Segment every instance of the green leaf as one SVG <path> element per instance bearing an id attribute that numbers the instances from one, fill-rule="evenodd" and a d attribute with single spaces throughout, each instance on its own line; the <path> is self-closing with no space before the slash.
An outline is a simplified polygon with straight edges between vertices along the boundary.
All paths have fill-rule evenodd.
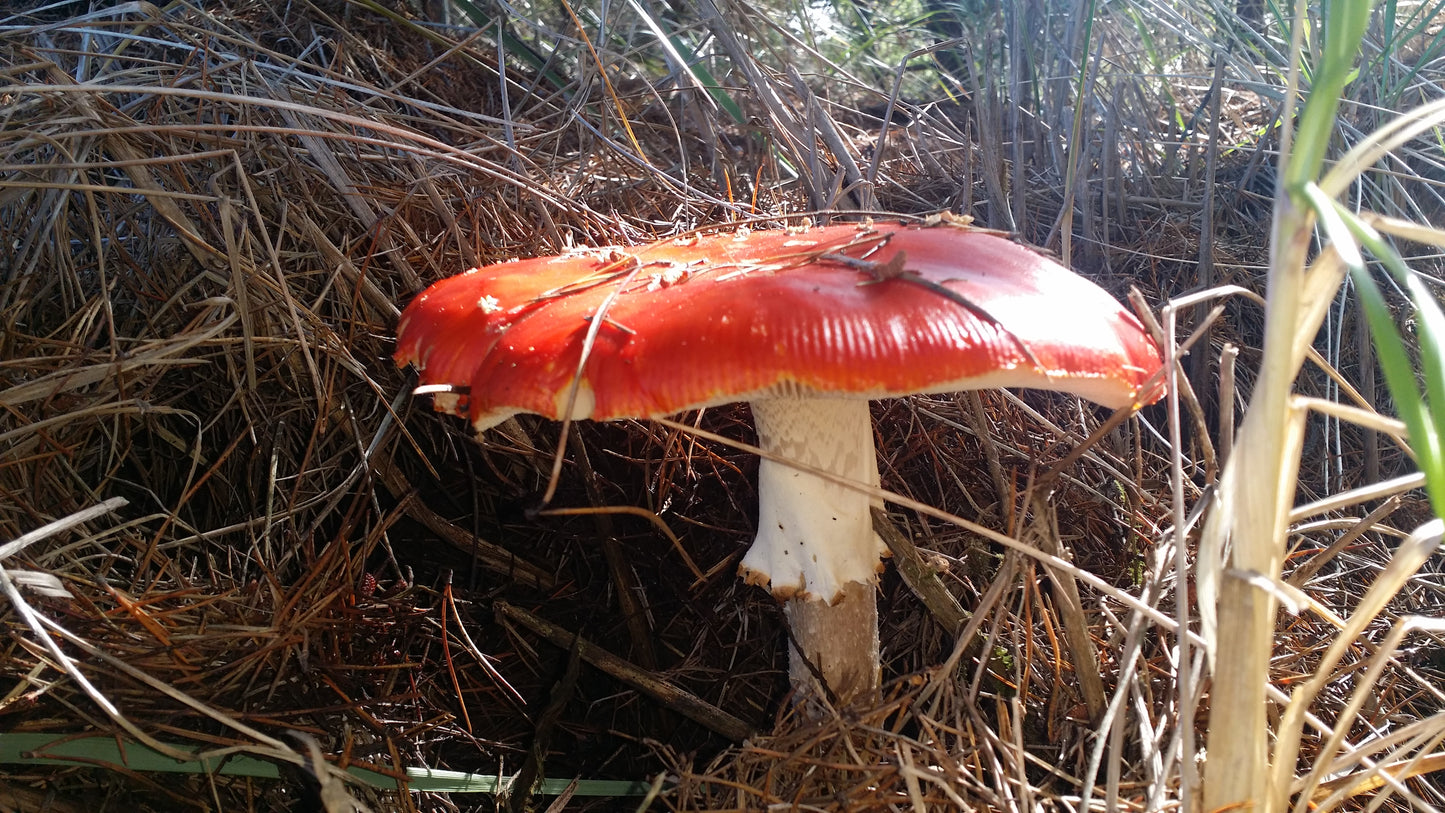
<path id="1" fill-rule="evenodd" d="M 1445 319 L 1434 297 L 1417 274 L 1409 273 L 1405 284 L 1415 307 L 1417 330 L 1421 362 L 1421 375 L 1425 384 L 1426 398 L 1424 431 L 1429 434 L 1424 443 L 1415 442 L 1421 467 L 1425 474 L 1433 508 L 1439 516 L 1445 517 L 1445 451 L 1440 440 L 1445 434 L 1445 382 Z M 1431 450 L 1428 454 L 1419 449 L 1422 445 Z"/>
<path id="2" fill-rule="evenodd" d="M 1355 59 L 1367 27 L 1373 6 L 1372 0 L 1333 0 L 1325 6 L 1323 54 L 1313 76 L 1308 98 L 1299 119 L 1298 130 L 1289 161 L 1285 169 L 1286 188 L 1293 194 L 1300 193 L 1304 184 L 1317 178 L 1334 131 L 1342 90 L 1352 78 Z"/>
<path id="3" fill-rule="evenodd" d="M 1417 463 L 1426 480 L 1426 489 L 1437 516 L 1445 517 L 1445 453 L 1441 441 L 1445 428 L 1440 422 L 1445 415 L 1445 389 L 1445 318 L 1431 293 L 1386 240 L 1375 230 L 1352 215 L 1337 208 L 1341 218 L 1360 241 L 1399 280 L 1413 300 L 1425 390 L 1422 395 L 1402 337 L 1375 280 L 1362 267 L 1352 271 L 1376 348 L 1376 352 L 1399 417 L 1405 423 Z"/>
<path id="4" fill-rule="evenodd" d="M 1400 418 L 1405 424 L 1412 440 L 1424 434 L 1426 422 L 1423 398 L 1416 386 L 1415 378 L 1405 346 L 1392 315 L 1377 284 L 1367 271 L 1359 270 L 1352 273 L 1375 345 L 1377 356 Z"/>
<path id="5" fill-rule="evenodd" d="M 675 35 L 670 35 L 669 40 L 673 46 L 686 61 L 691 71 L 695 76 L 699 84 L 729 117 L 736 123 L 742 124 L 747 120 L 740 105 L 734 100 L 727 90 L 707 69 L 701 60 L 681 38 Z"/>
<path id="6" fill-rule="evenodd" d="M 1373 7 L 1373 0 L 1332 0 L 1326 6 L 1325 16 L 1324 51 L 1325 69 L 1330 70 L 1341 69 L 1353 63 L 1359 49 L 1368 26 Z"/>
<path id="7" fill-rule="evenodd" d="M 1304 185 L 1302 191 L 1306 200 L 1314 211 L 1332 246 L 1351 270 L 1363 270 L 1364 263 L 1357 240 L 1345 220 L 1348 213 L 1339 208 L 1338 204 L 1323 191 L 1313 180 Z"/>
<path id="8" fill-rule="evenodd" d="M 454 0 L 456 6 L 466 14 L 477 28 L 484 29 L 495 25 L 500 42 L 508 55 L 519 59 L 536 72 L 555 90 L 566 88 L 569 83 L 549 67 L 551 62 L 507 31 L 505 27 L 470 0 Z"/>

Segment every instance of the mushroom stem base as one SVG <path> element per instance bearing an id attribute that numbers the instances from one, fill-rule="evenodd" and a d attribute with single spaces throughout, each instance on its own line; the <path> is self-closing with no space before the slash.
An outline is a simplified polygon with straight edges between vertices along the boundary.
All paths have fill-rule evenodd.
<path id="1" fill-rule="evenodd" d="M 818 677 L 822 678 L 839 705 L 867 697 L 876 699 L 880 683 L 877 587 L 872 583 L 850 582 L 844 586 L 841 599 L 832 605 L 822 600 L 795 598 L 785 602 L 785 612 L 796 646 L 790 646 L 790 680 L 798 694 L 793 701 L 804 709 L 815 708 L 816 701 L 829 695 L 819 690 Z"/>

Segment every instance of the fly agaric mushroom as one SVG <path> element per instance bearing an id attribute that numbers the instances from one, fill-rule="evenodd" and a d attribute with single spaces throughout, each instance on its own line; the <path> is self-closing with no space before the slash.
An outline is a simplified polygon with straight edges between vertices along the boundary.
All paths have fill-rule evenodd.
<path id="1" fill-rule="evenodd" d="M 840 700 L 876 691 L 880 681 L 875 582 L 887 549 L 872 529 L 870 496 L 808 472 L 809 466 L 866 486 L 879 484 L 869 399 L 995 387 L 1028 387 L 1069 392 L 1113 408 L 1155 399 L 1140 388 L 1162 363 L 1159 350 L 1137 320 L 1095 284 L 1000 235 L 947 221 L 929 226 L 872 223 L 684 238 L 633 248 L 587 250 L 482 268 L 436 283 L 408 305 L 399 323 L 396 362 L 416 364 L 422 385 L 454 385 L 435 397 L 434 408 L 468 418 L 480 433 L 518 413 L 597 420 L 655 417 L 743 400 L 750 402 L 761 449 L 758 534 L 739 567 L 744 578 L 783 599 L 795 643 L 789 672 L 799 696 L 815 695 L 814 668 Z"/>

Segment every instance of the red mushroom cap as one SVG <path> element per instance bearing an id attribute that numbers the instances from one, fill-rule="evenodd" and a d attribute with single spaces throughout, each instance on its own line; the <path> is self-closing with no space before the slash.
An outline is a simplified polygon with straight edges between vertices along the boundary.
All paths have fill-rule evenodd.
<path id="1" fill-rule="evenodd" d="M 592 250 L 484 267 L 434 284 L 409 305 L 400 321 L 396 361 L 418 366 L 422 383 L 470 387 L 465 396 L 437 399 L 437 408 L 465 415 L 481 429 L 522 411 L 561 419 L 593 319 L 601 309 L 605 315 L 588 353 L 572 418 L 602 420 L 667 415 L 686 409 L 761 398 L 834 394 L 870 398 L 1015 385 L 1071 392 L 1112 408 L 1159 397 L 1158 387 L 1140 397 L 1143 384 L 1162 364 L 1160 352 L 1138 321 L 1102 289 L 1051 260 L 994 233 L 951 225 L 850 224 L 799 231 L 756 231 L 664 241 L 636 248 Z"/>

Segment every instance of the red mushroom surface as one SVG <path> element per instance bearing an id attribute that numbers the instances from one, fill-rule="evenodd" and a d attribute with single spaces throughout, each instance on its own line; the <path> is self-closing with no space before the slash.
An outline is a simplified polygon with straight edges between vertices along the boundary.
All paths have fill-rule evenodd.
<path id="1" fill-rule="evenodd" d="M 867 399 L 994 387 L 1027 387 L 1070 392 L 1112 408 L 1153 400 L 1161 390 L 1140 391 L 1162 362 L 1158 348 L 1133 316 L 1095 284 L 996 233 L 953 225 L 919 226 L 871 223 L 682 238 L 639 247 L 586 250 L 472 270 L 433 285 L 405 309 L 398 330 L 397 364 L 416 364 L 422 385 L 453 385 L 459 391 L 437 395 L 435 408 L 466 417 L 481 431 L 521 412 L 564 418 L 602 420 L 650 417 L 743 400 L 752 404 L 761 447 L 773 455 L 873 486 L 879 482 Z M 767 458 L 759 470 L 760 532 L 742 564 L 743 575 L 786 599 L 795 639 L 839 697 L 877 687 L 878 665 L 874 579 L 886 549 L 872 531 L 868 496 Z M 793 678 L 806 693 L 813 677 L 794 652 Z"/>
<path id="2" fill-rule="evenodd" d="M 833 226 L 802 231 L 758 231 L 666 241 L 635 248 L 592 249 L 475 269 L 433 285 L 408 307 L 400 322 L 396 362 L 417 364 L 423 384 L 472 385 L 469 410 L 438 403 L 484 428 L 522 411 L 560 419 L 592 315 L 621 287 L 590 350 L 573 419 L 605 420 L 668 415 L 687 409 L 759 398 L 840 393 L 866 399 L 1011 385 L 1067 391 L 1112 408 L 1125 405 L 1160 364 L 1159 351 L 1130 314 L 1102 289 L 1072 272 L 992 232 L 950 226 L 924 227 L 873 224 Z M 993 318 L 992 322 L 913 279 L 911 275 L 952 290 Z M 907 276 L 875 281 L 901 252 Z"/>

